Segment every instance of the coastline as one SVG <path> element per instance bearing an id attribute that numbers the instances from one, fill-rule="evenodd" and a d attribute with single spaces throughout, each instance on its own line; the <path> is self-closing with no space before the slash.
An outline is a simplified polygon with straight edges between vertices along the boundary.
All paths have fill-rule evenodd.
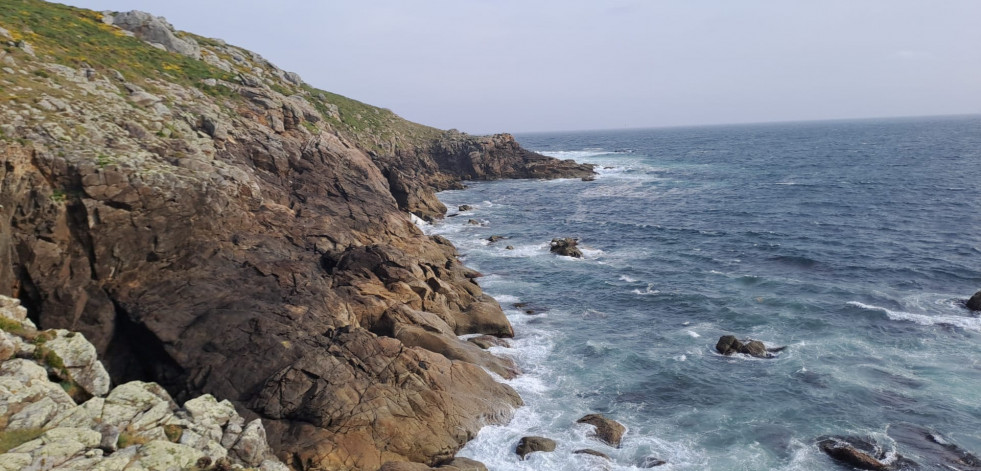
<path id="1" fill-rule="evenodd" d="M 290 467 L 373 470 L 392 460 L 437 466 L 450 459 L 485 423 L 505 422 L 521 398 L 482 369 L 510 375 L 511 365 L 457 336 L 477 333 L 508 338 L 513 332 L 499 305 L 476 285 L 479 274 L 461 264 L 453 244 L 421 233 L 408 217 L 435 218 L 445 211 L 433 190 L 458 187 L 462 179 L 583 177 L 593 168 L 528 152 L 506 134 L 479 137 L 412 124 L 387 111 L 319 90 L 254 53 L 215 40 L 175 31 L 165 21 L 144 13 L 99 13 L 31 0 L 20 10 L 0 13 L 0 33 L 10 37 L 27 27 L 36 34 L 3 53 L 2 59 L 15 73 L 8 78 L 26 99 L 0 107 L 4 119 L 0 184 L 0 293 L 20 299 L 40 329 L 69 328 L 83 334 L 93 345 L 115 384 L 139 381 L 159 383 L 179 403 L 204 393 L 230 402 L 249 420 L 261 417 L 272 449 Z M 63 38 L 55 35 L 66 18 L 85 35 Z M 155 47 L 144 42 L 145 26 L 169 39 Z M 112 45 L 115 56 L 79 41 L 84 36 Z M 88 47 L 89 62 L 73 63 L 71 52 Z M 142 61 L 120 62 L 118 55 L 130 54 Z"/>

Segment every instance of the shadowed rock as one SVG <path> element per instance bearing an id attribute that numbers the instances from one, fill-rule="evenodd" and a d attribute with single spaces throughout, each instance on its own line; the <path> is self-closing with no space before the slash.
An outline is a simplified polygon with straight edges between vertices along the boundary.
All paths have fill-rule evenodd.
<path id="1" fill-rule="evenodd" d="M 516 448 L 515 453 L 520 456 L 523 461 L 527 455 L 533 452 L 550 452 L 555 450 L 556 446 L 556 441 L 544 437 L 536 436 L 528 436 L 521 438 Z"/>
<path id="2" fill-rule="evenodd" d="M 610 461 L 610 457 L 606 454 L 595 450 L 589 449 L 580 449 L 573 452 L 575 454 L 582 454 L 589 455 L 605 459 Z"/>
<path id="3" fill-rule="evenodd" d="M 603 442 L 616 448 L 620 448 L 622 437 L 626 430 L 624 426 L 615 420 L 609 419 L 600 414 L 589 414 L 577 420 L 577 423 L 583 423 L 595 426 L 594 436 Z"/>
<path id="4" fill-rule="evenodd" d="M 652 468 L 668 464 L 667 461 L 652 456 L 648 456 L 643 459 L 638 465 L 639 468 Z"/>
<path id="5" fill-rule="evenodd" d="M 981 311 L 981 291 L 977 291 L 966 303 L 967 308 L 973 311 Z"/>

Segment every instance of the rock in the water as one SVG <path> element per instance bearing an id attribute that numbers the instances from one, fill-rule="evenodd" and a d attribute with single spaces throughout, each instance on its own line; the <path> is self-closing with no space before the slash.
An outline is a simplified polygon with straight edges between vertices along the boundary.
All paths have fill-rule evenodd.
<path id="1" fill-rule="evenodd" d="M 588 182 L 590 182 L 595 181 L 596 177 L 593 175 L 588 175 L 590 176 L 585 176 L 581 178 L 581 181 Z"/>
<path id="2" fill-rule="evenodd" d="M 527 455 L 533 452 L 549 452 L 554 451 L 556 447 L 556 443 L 554 440 L 538 436 L 528 436 L 521 438 L 516 448 L 515 453 L 520 456 L 523 461 Z"/>
<path id="3" fill-rule="evenodd" d="M 885 454 L 873 444 L 853 437 L 829 437 L 818 442 L 818 447 L 825 453 L 832 458 L 847 465 L 863 470 L 882 471 L 890 469 L 888 465 L 881 461 Z"/>
<path id="4" fill-rule="evenodd" d="M 441 463 L 437 470 L 444 471 L 488 471 L 487 467 L 481 462 L 467 458 L 461 457 L 456 457 L 448 461 Z"/>
<path id="5" fill-rule="evenodd" d="M 648 456 L 643 459 L 638 465 L 639 468 L 652 468 L 660 466 L 667 464 L 667 461 L 652 456 Z"/>
<path id="6" fill-rule="evenodd" d="M 595 426 L 594 435 L 600 440 L 607 444 L 616 448 L 620 448 L 622 437 L 626 430 L 624 426 L 615 420 L 609 419 L 600 414 L 589 414 L 577 420 L 577 423 L 583 423 Z"/>
<path id="7" fill-rule="evenodd" d="M 377 471 L 430 471 L 433 469 L 422 463 L 400 461 L 398 462 L 385 462 Z"/>
<path id="8" fill-rule="evenodd" d="M 469 225 L 480 226 L 483 224 L 479 221 L 474 219 L 468 219 L 467 224 Z"/>
<path id="9" fill-rule="evenodd" d="M 609 460 L 611 458 L 606 454 L 595 450 L 589 449 L 580 449 L 573 452 L 575 454 L 582 454 L 594 456 Z"/>
<path id="10" fill-rule="evenodd" d="M 473 207 L 469 205 L 461 205 L 457 208 L 460 212 L 469 211 L 473 209 Z"/>
<path id="11" fill-rule="evenodd" d="M 574 238 L 553 238 L 550 244 L 550 252 L 563 256 L 567 256 L 577 258 L 583 258 L 583 254 L 580 249 L 577 248 L 578 240 Z"/>
<path id="12" fill-rule="evenodd" d="M 474 344 L 483 349 L 487 349 L 494 346 L 511 347 L 507 340 L 497 337 L 489 335 L 482 335 L 477 337 L 469 338 L 468 341 Z"/>
<path id="13" fill-rule="evenodd" d="M 981 311 L 981 291 L 977 291 L 966 303 L 967 308 L 973 311 Z"/>
<path id="14" fill-rule="evenodd" d="M 509 245 L 504 248 L 507 250 L 514 250 L 514 246 L 510 245 Z"/>
<path id="15" fill-rule="evenodd" d="M 729 335 L 721 336 L 715 348 L 720 354 L 728 356 L 737 353 L 748 355 L 759 358 L 773 358 L 775 353 L 783 350 L 786 347 L 767 348 L 761 341 L 755 340 L 740 341 L 735 336 Z"/>
<path id="16" fill-rule="evenodd" d="M 889 436 L 895 440 L 898 445 L 927 462 L 939 464 L 946 469 L 955 469 L 961 471 L 981 471 L 981 458 L 959 446 L 937 432 L 932 430 L 908 423 L 890 424 L 888 431 Z"/>
<path id="17" fill-rule="evenodd" d="M 493 235 L 487 238 L 488 242 L 493 243 L 504 239 L 507 237 L 500 235 Z"/>

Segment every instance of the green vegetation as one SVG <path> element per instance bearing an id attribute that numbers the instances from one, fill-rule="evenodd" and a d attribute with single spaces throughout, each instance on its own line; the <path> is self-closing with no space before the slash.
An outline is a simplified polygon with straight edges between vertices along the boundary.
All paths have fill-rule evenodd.
<path id="1" fill-rule="evenodd" d="M 45 429 L 40 428 L 27 428 L 29 429 L 11 430 L 0 430 L 0 454 L 6 453 L 7 451 L 30 441 L 36 439 L 42 435 Z"/>
<path id="2" fill-rule="evenodd" d="M 442 134 L 441 130 L 408 121 L 398 116 L 390 110 L 376 107 L 336 94 L 317 89 L 308 85 L 303 85 L 307 100 L 337 129 L 365 149 L 391 153 L 394 149 L 385 149 L 383 143 L 400 143 L 407 146 L 417 145 L 431 140 Z M 337 108 L 332 109 L 331 105 Z"/>
<path id="3" fill-rule="evenodd" d="M 25 332 L 24 326 L 19 322 L 15 320 L 4 317 L 0 317 L 0 330 L 2 330 L 14 334 L 19 335 Z"/>
<path id="4" fill-rule="evenodd" d="M 168 424 L 163 427 L 165 435 L 170 442 L 177 443 L 179 442 L 181 438 L 183 433 L 183 429 L 180 425 L 174 424 Z"/>
<path id="5" fill-rule="evenodd" d="M 66 194 L 63 190 L 59 189 L 54 189 L 52 193 L 51 198 L 52 202 L 59 203 L 64 203 L 66 200 Z"/>
<path id="6" fill-rule="evenodd" d="M 207 78 L 231 80 L 234 76 L 199 60 L 147 46 L 143 41 L 125 34 L 119 29 L 103 23 L 101 13 L 38 0 L 0 0 L 0 25 L 9 30 L 16 40 L 24 40 L 32 45 L 39 57 L 49 56 L 51 61 L 74 67 L 88 66 L 105 73 L 114 68 L 135 83 L 142 78 L 166 79 L 180 84 L 201 87 L 200 80 Z"/>
<path id="7" fill-rule="evenodd" d="M 179 36 L 193 39 L 210 53 L 231 64 L 231 71 L 225 71 L 204 61 L 155 48 L 115 27 L 103 23 L 101 13 L 38 0 L 0 0 L 0 25 L 8 30 L 16 41 L 25 41 L 33 47 L 40 61 L 62 64 L 73 68 L 90 67 L 102 75 L 112 77 L 118 72 L 129 81 L 151 91 L 160 91 L 159 82 L 169 82 L 196 88 L 208 96 L 228 99 L 218 104 L 225 110 L 237 110 L 236 101 L 246 100 L 233 89 L 205 78 L 227 82 L 238 82 L 238 73 L 251 74 L 252 58 L 243 62 L 220 41 L 178 31 Z M 285 96 L 301 94 L 317 109 L 329 126 L 363 149 L 381 155 L 392 155 L 398 151 L 427 145 L 444 131 L 407 121 L 387 109 L 379 108 L 307 85 L 295 85 L 285 81 L 267 80 L 268 87 Z M 27 77 L 7 77 L 9 85 L 23 87 L 36 92 L 42 90 L 37 83 L 29 83 Z M 60 77 L 50 71 L 37 68 L 32 73 L 34 82 L 41 78 L 56 84 Z M 0 100 L 15 101 L 30 100 L 35 97 L 3 94 Z M 163 138 L 181 138 L 172 129 L 165 128 L 156 133 Z M 27 61 L 31 60 L 21 48 L 7 48 L 15 55 Z M 320 125 L 310 124 L 305 127 L 314 134 L 319 133 Z M 111 161 L 100 156 L 97 161 L 100 166 L 108 165 Z M 57 201 L 64 201 L 63 196 L 52 197 Z"/>
<path id="8" fill-rule="evenodd" d="M 117 449 L 123 449 L 135 445 L 141 445 L 145 444 L 150 440 L 145 437 L 137 435 L 128 427 L 120 433 L 120 434 L 117 440 Z"/>

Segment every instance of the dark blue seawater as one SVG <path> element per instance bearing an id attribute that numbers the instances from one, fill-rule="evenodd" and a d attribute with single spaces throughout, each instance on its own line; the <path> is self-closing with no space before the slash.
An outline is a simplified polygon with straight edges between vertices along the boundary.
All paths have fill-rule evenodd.
<path id="1" fill-rule="evenodd" d="M 895 440 L 897 428 L 923 427 L 968 450 L 981 454 L 981 319 L 962 304 L 981 284 L 981 116 L 518 135 L 523 146 L 553 156 L 598 164 L 600 176 L 591 183 L 577 180 L 474 182 L 467 189 L 439 194 L 450 209 L 466 203 L 476 208 L 425 229 L 448 237 L 459 247 L 467 264 L 487 275 L 479 283 L 503 305 L 518 332 L 511 348 L 494 348 L 495 353 L 515 358 L 526 374 L 510 382 L 528 403 L 508 426 L 488 427 L 460 454 L 479 459 L 495 470 L 635 469 L 649 455 L 668 461 L 667 470 L 806 470 L 839 469 L 814 446 L 818 437 L 830 434 L 867 436 L 931 469 L 945 469 L 928 452 Z M 713 351 L 717 339 L 726 333 L 788 348 L 773 359 L 722 356 Z M 574 420 L 594 411 L 622 421 L 629 429 L 621 449 L 610 448 L 589 437 L 590 428 Z M 512 449 L 523 435 L 545 435 L 560 442 L 556 453 L 534 453 L 520 462 Z M 581 261 L 549 254 L 548 242 L 554 237 L 578 237 L 587 257 Z M 570 452 L 588 447 L 610 455 L 612 462 Z M 548 310 L 532 316 L 512 305 L 522 301 Z M 508 238 L 492 244 L 484 240 L 493 234 Z M 465 224 L 471 218 L 484 222 L 481 227 Z"/>

